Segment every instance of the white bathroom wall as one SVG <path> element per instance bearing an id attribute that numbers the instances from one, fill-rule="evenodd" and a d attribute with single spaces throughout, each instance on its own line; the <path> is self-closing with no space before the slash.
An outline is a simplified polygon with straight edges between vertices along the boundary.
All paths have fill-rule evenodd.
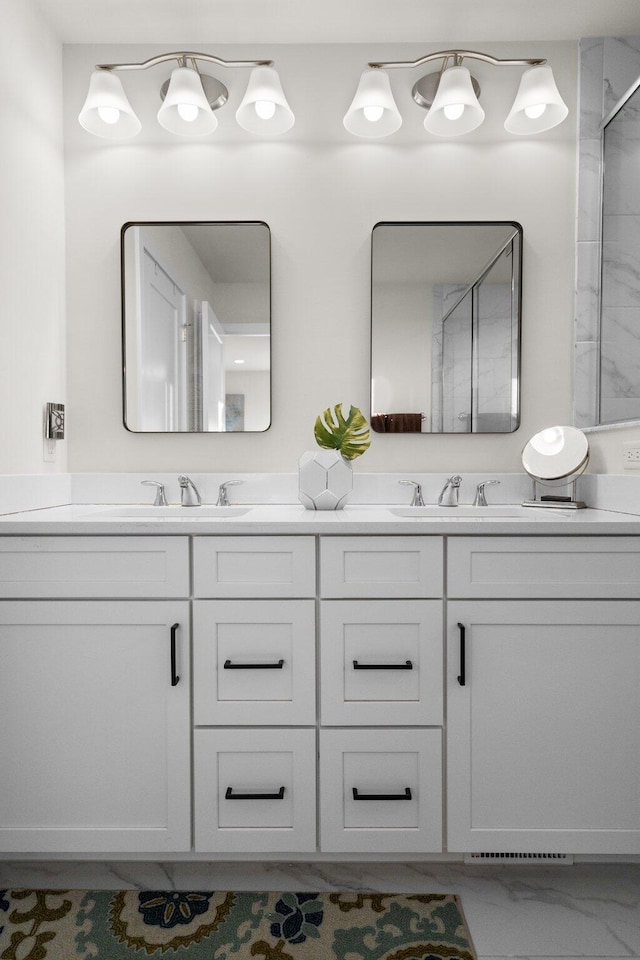
<path id="1" fill-rule="evenodd" d="M 3 348 L 0 352 L 0 408 L 3 412 L 0 451 L 0 474 L 58 473 L 66 469 L 66 441 L 57 443 L 57 461 L 51 464 L 43 462 L 43 411 L 46 401 L 62 402 L 66 401 L 65 342 L 64 186 L 62 132 L 62 47 L 44 21 L 33 0 L 3 0 L 0 9 L 0 126 L 3 132 L 0 159 L 0 233 L 2 252 L 0 259 L 0 326 Z"/>
<path id="2" fill-rule="evenodd" d="M 431 392 L 432 370 L 431 343 L 432 311 L 432 286 L 407 281 L 403 283 L 375 283 L 375 336 L 372 346 L 372 362 L 374 373 L 373 413 L 421 413 L 426 420 L 427 431 L 431 428 Z"/>
<path id="3" fill-rule="evenodd" d="M 68 252 L 70 469 L 74 471 L 294 471 L 300 454 L 312 446 L 315 415 L 336 402 L 354 403 L 369 413 L 370 244 L 372 227 L 380 220 L 516 220 L 524 228 L 522 427 L 515 434 L 464 436 L 374 435 L 371 449 L 355 468 L 368 471 L 520 471 L 520 451 L 530 435 L 550 423 L 571 422 L 576 137 L 576 46 L 572 43 L 474 44 L 498 56 L 547 56 L 572 114 L 563 126 L 533 139 L 509 137 L 501 127 L 518 84 L 520 69 L 477 65 L 487 119 L 482 128 L 462 140 L 442 141 L 424 134 L 421 111 L 411 100 L 409 90 L 422 71 L 394 72 L 391 80 L 406 121 L 397 135 L 384 142 L 364 142 L 348 136 L 340 123 L 368 59 L 413 59 L 427 52 L 424 45 L 212 47 L 200 41 L 194 47 L 226 57 L 273 56 L 297 119 L 293 130 L 276 141 L 263 142 L 235 127 L 233 116 L 246 82 L 246 73 L 227 71 L 223 78 L 232 92 L 215 135 L 205 141 L 191 142 L 170 137 L 156 125 L 157 89 L 172 67 L 126 76 L 125 85 L 145 127 L 138 139 L 122 145 L 98 141 L 76 124 L 93 63 L 150 58 L 160 47 L 65 47 L 65 119 Z M 272 230 L 273 410 L 271 430 L 256 435 L 144 436 L 127 433 L 122 426 L 121 393 L 119 235 L 125 220 L 265 220 Z"/>

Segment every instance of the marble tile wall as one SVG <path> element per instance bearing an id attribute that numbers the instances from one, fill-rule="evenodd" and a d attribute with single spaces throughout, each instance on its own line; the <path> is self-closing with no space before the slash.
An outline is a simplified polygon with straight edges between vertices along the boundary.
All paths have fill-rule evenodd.
<path id="1" fill-rule="evenodd" d="M 580 41 L 579 80 L 578 204 L 576 268 L 574 391 L 574 422 L 576 426 L 589 427 L 599 422 L 597 396 L 600 327 L 599 310 L 601 291 L 600 261 L 602 236 L 601 207 L 602 157 L 601 144 L 601 123 L 640 74 L 640 37 L 587 38 Z M 638 340 L 632 336 L 628 312 L 620 313 L 619 306 L 629 307 L 629 303 L 610 303 L 611 311 L 603 339 L 602 393 L 603 397 L 602 420 L 640 419 L 640 405 L 629 365 L 630 349 Z M 622 237 L 637 227 L 627 215 L 634 212 L 629 205 L 635 199 L 627 189 L 620 191 L 624 203 L 605 226 L 605 240 L 610 239 L 608 265 L 605 269 L 605 283 L 609 284 L 609 299 L 618 300 L 621 287 L 629 290 L 629 275 L 624 258 L 619 257 Z M 621 157 L 621 178 L 628 159 Z M 640 260 L 640 245 L 633 259 Z M 640 244 L 640 230 L 636 237 Z"/>

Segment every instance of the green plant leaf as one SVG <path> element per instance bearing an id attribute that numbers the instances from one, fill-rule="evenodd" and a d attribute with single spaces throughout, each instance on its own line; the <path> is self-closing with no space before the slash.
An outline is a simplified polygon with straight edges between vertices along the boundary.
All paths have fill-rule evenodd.
<path id="1" fill-rule="evenodd" d="M 368 424 L 363 414 L 357 407 L 350 406 L 349 415 L 345 420 L 342 410 L 342 404 L 337 404 L 334 408 L 328 408 L 315 420 L 314 433 L 318 445 L 324 448 L 338 450 L 345 459 L 350 461 L 364 453 L 370 445 Z"/>

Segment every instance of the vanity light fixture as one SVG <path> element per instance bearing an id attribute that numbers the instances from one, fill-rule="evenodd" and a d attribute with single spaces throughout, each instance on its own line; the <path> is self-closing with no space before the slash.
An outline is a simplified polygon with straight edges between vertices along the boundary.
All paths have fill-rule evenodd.
<path id="1" fill-rule="evenodd" d="M 343 121 L 345 128 L 357 136 L 372 138 L 387 136 L 399 128 L 403 121 L 392 95 L 387 69 L 411 69 L 437 59 L 443 60 L 440 71 L 422 76 L 412 87 L 413 100 L 427 111 L 423 127 L 436 136 L 451 137 L 466 134 L 477 128 L 484 120 L 485 114 L 479 102 L 480 86 L 463 63 L 463 59 L 477 60 L 499 66 L 528 66 L 523 74 L 515 100 L 504 125 L 508 132 L 516 134 L 535 134 L 552 128 L 564 120 L 569 111 L 556 86 L 552 71 L 545 59 L 501 59 L 475 51 L 463 50 L 446 50 L 433 53 L 410 62 L 370 62 L 361 77 L 355 97 Z"/>
<path id="2" fill-rule="evenodd" d="M 253 133 L 280 134 L 291 128 L 295 119 L 284 94 L 278 74 L 271 60 L 245 61 L 226 61 L 213 55 L 189 52 L 174 52 L 160 55 L 140 63 L 99 64 L 92 75 L 88 95 L 78 118 L 82 127 L 94 135 L 114 140 L 131 138 L 140 132 L 141 124 L 128 100 L 117 72 L 144 70 L 172 60 L 177 61 L 177 66 L 160 90 L 162 104 L 156 116 L 160 125 L 174 134 L 185 136 L 202 136 L 214 131 L 219 123 L 214 112 L 227 102 L 229 93 L 225 85 L 212 76 L 199 72 L 198 60 L 228 68 L 253 68 L 245 96 L 236 113 L 236 120 L 241 127 Z"/>

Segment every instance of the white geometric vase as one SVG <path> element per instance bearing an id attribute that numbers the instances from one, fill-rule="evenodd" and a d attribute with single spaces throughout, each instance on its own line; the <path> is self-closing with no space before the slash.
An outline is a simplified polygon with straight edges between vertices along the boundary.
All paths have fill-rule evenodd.
<path id="1" fill-rule="evenodd" d="M 299 500 L 308 510 L 337 510 L 343 508 L 353 487 L 353 474 L 351 464 L 336 450 L 321 449 L 304 452 L 299 461 Z"/>

